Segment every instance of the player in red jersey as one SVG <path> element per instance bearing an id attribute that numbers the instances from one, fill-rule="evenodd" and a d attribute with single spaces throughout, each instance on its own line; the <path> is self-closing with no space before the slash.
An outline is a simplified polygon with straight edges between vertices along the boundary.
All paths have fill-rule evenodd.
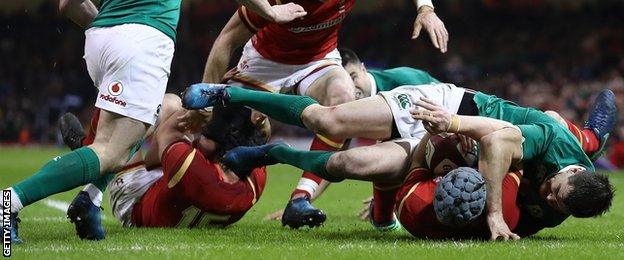
<path id="1" fill-rule="evenodd" d="M 459 228 L 445 225 L 438 220 L 434 211 L 433 202 L 436 187 L 441 177 L 435 178 L 429 170 L 425 168 L 416 168 L 411 171 L 398 191 L 394 204 L 395 213 L 402 226 L 411 234 L 415 237 L 424 238 L 479 238 L 488 239 L 490 234 L 486 221 L 484 213 L 467 226 Z M 516 203 L 516 198 L 520 181 L 522 175 L 520 171 L 507 173 L 503 181 L 502 195 L 503 214 L 506 224 L 513 230 L 516 226 L 520 217 L 520 210 Z"/>
<path id="2" fill-rule="evenodd" d="M 355 100 L 355 87 L 347 72 L 342 68 L 340 55 L 337 50 L 339 30 L 343 21 L 354 5 L 355 0 L 329 0 L 325 1 L 305 0 L 288 1 L 301 5 L 307 13 L 305 17 L 283 24 L 270 22 L 243 6 L 236 13 L 221 32 L 214 44 L 206 63 L 203 82 L 214 83 L 225 81 L 233 85 L 243 85 L 266 91 L 310 96 L 322 104 L 330 106 Z M 313 226 L 320 225 L 325 219 L 324 213 L 310 205 L 310 197 L 318 189 L 322 179 L 305 171 L 299 184 L 291 196 L 291 202 L 287 205 L 282 223 L 297 228 L 304 225 Z M 446 53 L 448 34 L 443 24 L 433 11 L 432 1 L 417 0 L 418 14 L 415 22 L 413 38 L 417 37 L 422 28 L 427 30 L 435 47 Z M 334 140 L 318 135 L 311 144 L 311 150 L 339 150 L 345 148 L 343 140 Z M 233 51 L 245 44 L 241 58 L 235 68 L 225 74 Z M 280 4 L 286 1 L 273 0 L 271 4 Z"/>
<path id="3" fill-rule="evenodd" d="M 201 130 L 199 137 L 193 138 L 191 133 L 185 130 L 188 126 L 181 124 L 179 117 L 185 114 L 185 110 L 181 109 L 179 99 L 175 97 L 177 102 L 166 102 L 166 104 L 176 104 L 176 108 L 167 107 L 163 109 L 162 122 L 158 125 L 152 138 L 152 143 L 143 161 L 141 153 L 137 153 L 121 172 L 117 173 L 109 185 L 110 199 L 114 215 L 124 226 L 151 227 L 200 227 L 210 225 L 225 226 L 238 221 L 254 204 L 259 198 L 263 191 L 266 179 L 266 171 L 264 167 L 254 169 L 249 177 L 241 180 L 229 170 L 223 168 L 217 159 L 228 149 L 244 143 L 265 143 L 270 132 L 270 127 L 264 115 L 242 107 L 231 107 L 221 110 L 216 110 L 210 116 L 210 121 Z"/>

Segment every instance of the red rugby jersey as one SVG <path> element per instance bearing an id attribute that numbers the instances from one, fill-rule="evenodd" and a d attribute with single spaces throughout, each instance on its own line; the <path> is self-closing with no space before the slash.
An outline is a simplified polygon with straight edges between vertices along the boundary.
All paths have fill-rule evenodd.
<path id="1" fill-rule="evenodd" d="M 415 237 L 424 238 L 467 238 L 476 237 L 489 238 L 490 233 L 485 216 L 485 212 L 476 220 L 468 226 L 460 228 L 449 227 L 443 224 L 437 219 L 433 206 L 433 202 L 435 191 L 439 178 L 433 179 L 429 178 L 429 171 L 425 169 L 415 169 L 407 178 L 404 184 L 397 195 L 396 206 L 395 210 L 400 221 L 404 228 Z M 503 181 L 502 203 L 504 219 L 510 229 L 514 229 L 518 222 L 520 214 L 518 206 L 516 204 L 516 198 L 520 181 L 521 174 L 516 172 L 507 173 Z"/>
<path id="2" fill-rule="evenodd" d="M 171 145 L 164 154 L 162 160 L 164 175 L 146 193 L 139 202 L 134 205 L 132 217 L 134 225 L 148 227 L 183 227 L 188 228 L 212 225 L 223 226 L 231 224 L 239 220 L 256 203 L 263 191 L 266 180 L 266 171 L 264 167 L 255 169 L 249 178 L 232 183 L 223 181 L 223 171 L 217 163 L 208 160 L 196 149 L 186 142 L 178 142 Z"/>
<path id="3" fill-rule="evenodd" d="M 308 14 L 302 19 L 297 19 L 288 23 L 280 24 L 270 22 L 243 6 L 239 8 L 238 13 L 241 20 L 255 34 L 251 40 L 257 51 L 264 57 L 275 62 L 297 65 L 304 64 L 321 59 L 337 47 L 338 33 L 342 22 L 353 6 L 355 0 L 329 0 L 325 1 L 315 0 L 296 0 L 290 1 L 270 0 L 270 4 L 282 4 L 290 2 L 301 5 Z"/>

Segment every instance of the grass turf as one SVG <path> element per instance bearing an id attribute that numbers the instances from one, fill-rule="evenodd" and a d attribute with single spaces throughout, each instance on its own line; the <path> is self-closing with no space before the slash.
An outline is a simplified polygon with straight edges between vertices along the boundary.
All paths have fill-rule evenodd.
<path id="1" fill-rule="evenodd" d="M 264 258 L 310 259 L 315 258 L 375 259 L 382 258 L 465 258 L 469 259 L 492 258 L 535 258 L 540 259 L 567 258 L 624 259 L 624 217 L 624 197 L 616 196 L 612 210 L 603 217 L 594 219 L 569 219 L 557 228 L 542 231 L 536 236 L 513 242 L 461 241 L 434 241 L 413 239 L 405 232 L 385 234 L 374 231 L 367 222 L 362 222 L 356 218 L 362 200 L 370 195 L 371 187 L 369 183 L 348 181 L 332 185 L 328 190 L 315 204 L 326 211 L 329 219 L 323 227 L 312 229 L 289 230 L 276 221 L 263 221 L 265 215 L 283 207 L 299 176 L 300 171 L 290 167 L 279 165 L 270 168 L 267 187 L 262 197 L 253 209 L 239 222 L 227 228 L 199 229 L 125 229 L 112 217 L 108 201 L 104 202 L 106 216 L 104 223 L 107 233 L 107 239 L 99 242 L 80 241 L 74 233 L 73 226 L 65 218 L 64 212 L 39 202 L 28 207 L 19 214 L 22 220 L 20 234 L 26 243 L 13 246 L 13 258 L 69 259 L 100 258 L 209 258 L 213 259 Z M 48 160 L 65 151 L 52 148 L 14 148 L 0 147 L 0 187 L 6 187 L 28 176 L 38 169 Z M 614 184 L 620 191 L 624 191 L 624 174 L 614 172 L 611 177 Z M 74 190 L 50 198 L 69 203 L 78 191 Z"/>

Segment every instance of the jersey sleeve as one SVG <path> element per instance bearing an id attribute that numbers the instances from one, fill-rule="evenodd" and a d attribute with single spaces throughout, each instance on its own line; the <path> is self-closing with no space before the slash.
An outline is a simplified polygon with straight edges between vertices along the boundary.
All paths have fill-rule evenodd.
<path id="1" fill-rule="evenodd" d="M 544 155 L 549 147 L 549 145 L 554 137 L 551 127 L 547 124 L 529 124 L 525 125 L 518 125 L 524 139 L 522 146 L 523 154 L 523 161 L 531 160 L 539 156 Z"/>
<path id="2" fill-rule="evenodd" d="M 206 161 L 202 154 L 188 142 L 184 141 L 180 141 L 172 144 L 167 148 L 163 154 L 161 159 L 164 176 L 168 182 L 167 187 L 172 188 L 182 181 L 183 177 L 190 171 L 199 169 L 206 164 Z"/>
<path id="3" fill-rule="evenodd" d="M 521 174 L 518 172 L 509 172 L 503 180 L 502 195 L 503 217 L 508 226 L 512 230 L 517 226 L 520 216 L 520 210 L 516 202 L 518 192 L 521 178 Z"/>
<path id="4" fill-rule="evenodd" d="M 265 26 L 271 22 L 265 19 L 261 16 L 254 12 L 250 10 L 245 6 L 241 6 L 238 10 L 237 12 L 239 16 L 240 19 L 251 32 L 255 33 Z M 272 1 L 269 1 L 271 5 L 275 5 L 275 1 L 271 0 Z"/>

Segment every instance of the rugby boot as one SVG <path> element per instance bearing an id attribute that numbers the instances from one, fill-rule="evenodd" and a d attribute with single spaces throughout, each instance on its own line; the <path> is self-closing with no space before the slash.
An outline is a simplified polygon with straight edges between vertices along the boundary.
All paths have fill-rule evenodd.
<path id="1" fill-rule="evenodd" d="M 369 209 L 368 216 L 370 222 L 376 230 L 380 231 L 381 232 L 386 232 L 400 230 L 402 227 L 400 223 L 397 219 L 395 214 L 393 212 L 393 218 L 391 221 L 383 223 L 379 223 L 374 220 L 373 215 L 374 205 L 374 201 L 373 199 L 369 205 Z"/>
<path id="2" fill-rule="evenodd" d="M 82 140 L 86 137 L 85 132 L 83 127 L 81 123 L 77 117 L 73 114 L 68 112 L 62 115 L 59 119 L 59 126 L 62 138 L 64 143 L 72 150 L 82 147 Z"/>
<path id="3" fill-rule="evenodd" d="M 101 223 L 101 208 L 94 205 L 91 200 L 87 192 L 81 191 L 71 203 L 67 211 L 67 216 L 70 221 L 74 223 L 77 234 L 81 239 L 94 240 L 101 240 L 105 238 L 105 234 L 104 229 Z"/>
<path id="4" fill-rule="evenodd" d="M 259 167 L 276 164 L 277 162 L 268 155 L 268 151 L 277 146 L 289 146 L 283 142 L 275 142 L 277 143 L 267 144 L 259 146 L 239 146 L 229 151 L 223 156 L 222 161 L 226 167 L 231 170 L 241 179 L 248 177 L 254 169 Z"/>
<path id="5" fill-rule="evenodd" d="M 282 223 L 282 226 L 288 226 L 293 229 L 297 229 L 301 227 L 306 225 L 310 227 L 310 228 L 317 227 L 324 223 L 326 219 L 326 216 L 324 212 L 312 206 L 308 198 L 306 197 L 301 197 L 292 200 L 288 202 L 285 209 L 281 219 Z"/>
<path id="6" fill-rule="evenodd" d="M 198 83 L 190 86 L 183 92 L 181 94 L 182 103 L 184 108 L 193 110 L 216 106 L 224 106 L 230 100 L 229 96 L 225 90 L 225 89 L 230 86 L 222 84 Z"/>
<path id="7" fill-rule="evenodd" d="M 599 149 L 595 152 L 589 154 L 591 161 L 595 160 L 603 154 L 604 152 L 607 141 L 610 134 L 614 129 L 617 119 L 617 115 L 618 111 L 617 107 L 615 94 L 609 89 L 603 89 L 595 99 L 591 107 L 588 118 L 584 125 L 584 129 L 591 129 L 599 140 Z"/>
<path id="8" fill-rule="evenodd" d="M 19 227 L 18 227 L 20 220 L 17 213 L 11 213 L 10 216 L 10 228 L 9 226 L 10 236 L 11 242 L 15 244 L 20 244 L 24 241 L 19 237 Z"/>

